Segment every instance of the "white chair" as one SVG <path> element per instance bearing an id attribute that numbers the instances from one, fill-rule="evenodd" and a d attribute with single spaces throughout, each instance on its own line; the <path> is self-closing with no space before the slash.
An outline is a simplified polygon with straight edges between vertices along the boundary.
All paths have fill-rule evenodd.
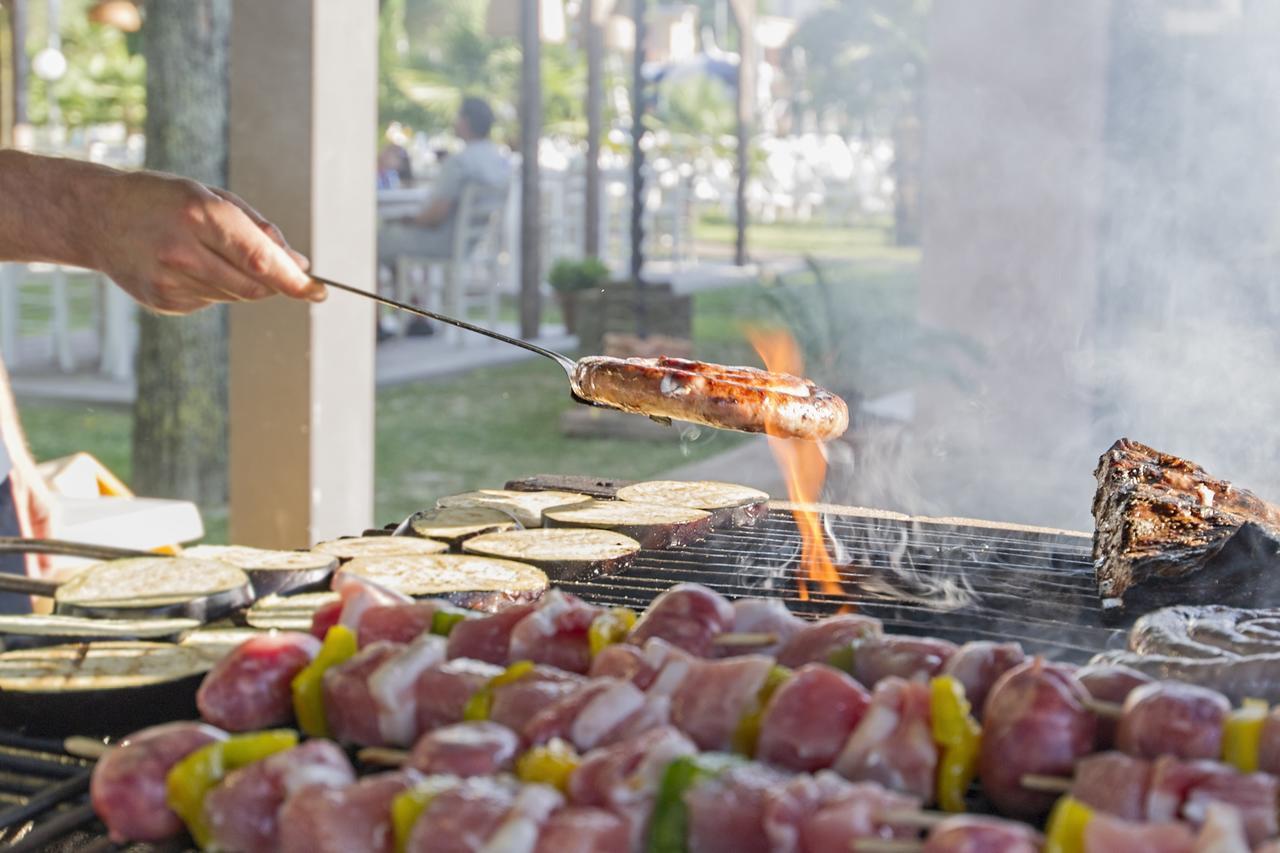
<path id="1" fill-rule="evenodd" d="M 451 254 L 448 258 L 402 255 L 396 261 L 395 285 L 396 297 L 403 300 L 412 285 L 415 273 L 426 272 L 426 300 L 428 309 L 435 307 L 435 283 L 431 274 L 438 270 L 441 274 L 440 292 L 442 313 L 464 319 L 477 300 L 486 309 L 486 324 L 493 328 L 498 322 L 501 269 L 508 188 L 489 187 L 478 183 L 471 183 L 464 187 L 453 216 L 453 237 Z M 447 325 L 444 330 L 445 339 L 451 342 L 463 341 L 462 330 Z"/>

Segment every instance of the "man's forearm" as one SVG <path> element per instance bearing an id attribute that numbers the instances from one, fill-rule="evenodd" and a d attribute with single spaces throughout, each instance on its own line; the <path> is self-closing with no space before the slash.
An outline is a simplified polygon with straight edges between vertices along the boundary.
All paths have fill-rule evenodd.
<path id="1" fill-rule="evenodd" d="M 91 247 L 103 238 L 97 231 L 105 226 L 102 188 L 123 174 L 113 169 L 81 161 L 44 157 L 11 150 L 0 150 L 0 261 L 40 261 L 92 267 L 95 261 Z"/>

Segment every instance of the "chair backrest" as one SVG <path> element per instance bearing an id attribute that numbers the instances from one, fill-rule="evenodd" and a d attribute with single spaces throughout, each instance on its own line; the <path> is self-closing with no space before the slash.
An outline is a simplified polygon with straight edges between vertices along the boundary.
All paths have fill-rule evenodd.
<path id="1" fill-rule="evenodd" d="M 480 253 L 496 255 L 500 247 L 508 192 L 508 186 L 497 187 L 472 181 L 464 186 L 458 203 L 454 228 L 453 261 L 457 263 L 465 261 Z"/>

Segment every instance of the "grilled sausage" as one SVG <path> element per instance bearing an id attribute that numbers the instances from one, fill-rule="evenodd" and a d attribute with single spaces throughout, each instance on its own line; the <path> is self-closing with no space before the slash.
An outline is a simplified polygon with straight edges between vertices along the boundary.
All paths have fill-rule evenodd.
<path id="1" fill-rule="evenodd" d="M 1031 791 L 1022 786 L 1022 777 L 1028 774 L 1071 776 L 1076 759 L 1093 751 L 1097 718 L 1085 705 L 1089 695 L 1070 668 L 1035 658 L 1009 670 L 997 681 L 988 697 L 984 711 L 984 728 L 979 766 L 979 774 L 984 792 L 1002 814 L 1032 819 L 1047 813 L 1057 795 Z"/>
<path id="2" fill-rule="evenodd" d="M 848 427 L 848 408 L 841 398 L 805 379 L 748 367 L 730 367 L 668 357 L 652 359 L 593 356 L 578 361 L 571 382 L 579 397 L 635 413 L 748 432 L 768 432 L 777 436 L 822 441 L 838 438 Z"/>

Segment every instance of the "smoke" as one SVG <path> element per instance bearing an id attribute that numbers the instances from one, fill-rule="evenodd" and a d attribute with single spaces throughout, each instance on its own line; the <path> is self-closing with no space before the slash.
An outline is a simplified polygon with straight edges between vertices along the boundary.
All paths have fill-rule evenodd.
<path id="1" fill-rule="evenodd" d="M 919 315 L 931 327 L 965 335 L 986 354 L 980 366 L 966 366 L 966 383 L 922 382 L 914 390 L 917 408 L 906 424 L 870 419 L 833 462 L 829 497 L 916 514 L 960 515 L 1089 530 L 1096 458 L 1122 435 L 1202 463 L 1211 473 L 1280 500 L 1280 326 L 1280 53 L 1280 4 L 1204 0 L 1009 4 L 1000 0 L 936 0 L 931 27 L 923 195 L 924 232 Z"/>

